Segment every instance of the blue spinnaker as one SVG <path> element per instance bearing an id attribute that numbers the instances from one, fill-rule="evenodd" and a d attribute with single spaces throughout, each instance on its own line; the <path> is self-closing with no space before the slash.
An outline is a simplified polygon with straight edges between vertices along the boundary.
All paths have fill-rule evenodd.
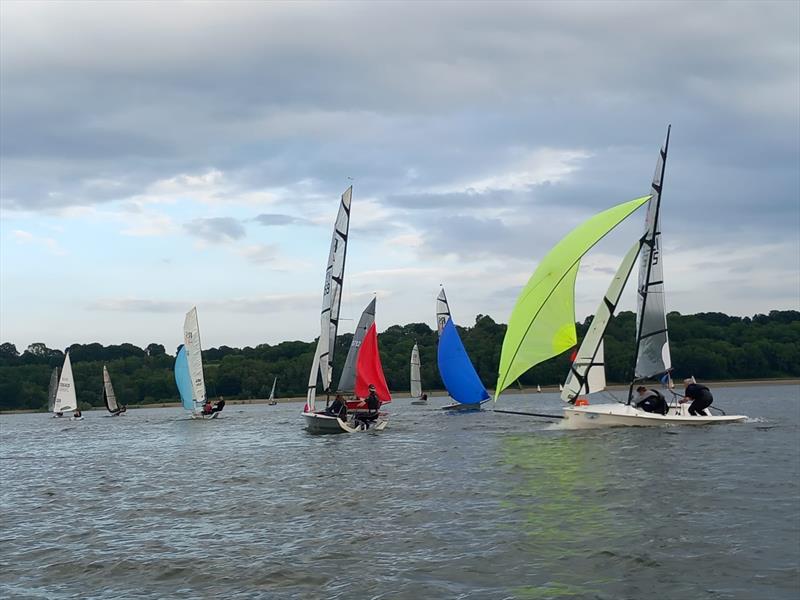
<path id="1" fill-rule="evenodd" d="M 489 395 L 484 387 L 467 354 L 452 319 L 448 319 L 443 329 L 439 340 L 438 355 L 438 367 L 442 379 L 450 396 L 460 404 L 478 404 L 482 401 L 489 399 Z"/>
<path id="2" fill-rule="evenodd" d="M 185 347 L 182 344 L 178 349 L 174 366 L 176 384 L 178 388 L 183 407 L 188 410 L 193 410 L 194 408 L 192 387 L 187 356 L 186 355 Z"/>

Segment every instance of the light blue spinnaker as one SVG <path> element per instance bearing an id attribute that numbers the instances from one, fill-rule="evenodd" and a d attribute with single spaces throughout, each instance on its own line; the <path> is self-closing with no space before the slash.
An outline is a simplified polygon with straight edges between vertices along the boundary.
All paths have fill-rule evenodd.
<path id="1" fill-rule="evenodd" d="M 438 348 L 438 366 L 441 377 L 450 396 L 461 404 L 479 404 L 483 401 L 489 399 L 489 395 L 482 383 L 471 362 L 451 318 L 449 318 L 442 331 Z"/>
<path id="2" fill-rule="evenodd" d="M 193 399 L 193 395 L 191 379 L 186 351 L 184 345 L 180 345 L 177 353 L 174 367 L 176 384 L 178 388 L 183 407 L 190 411 L 194 409 Z"/>

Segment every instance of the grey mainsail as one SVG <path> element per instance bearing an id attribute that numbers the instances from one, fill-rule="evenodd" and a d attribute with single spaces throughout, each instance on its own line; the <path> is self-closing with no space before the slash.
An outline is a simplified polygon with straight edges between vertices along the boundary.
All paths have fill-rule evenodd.
<path id="1" fill-rule="evenodd" d="M 119 411 L 119 407 L 110 377 L 106 366 L 104 364 L 103 369 L 103 399 L 108 411 L 113 413 Z"/>
<path id="2" fill-rule="evenodd" d="M 668 127 L 665 143 L 660 153 L 651 187 L 652 197 L 648 204 L 639 273 L 636 348 L 635 380 L 650 378 L 665 373 L 671 369 L 671 360 L 666 319 L 666 306 L 664 292 L 660 207 L 670 131 Z"/>
<path id="3" fill-rule="evenodd" d="M 420 359 L 418 345 L 415 343 L 412 350 L 410 361 L 410 394 L 412 398 L 420 398 L 422 395 L 421 376 L 420 369 Z"/>
<path id="4" fill-rule="evenodd" d="M 355 331 L 353 337 L 346 359 L 340 379 L 337 391 L 343 393 L 354 393 L 356 370 L 356 363 L 359 349 L 369 328 L 374 324 L 375 318 L 376 298 L 373 298 L 362 313 Z"/>
<path id="5" fill-rule="evenodd" d="M 55 367 L 52 372 L 48 392 L 48 411 L 52 413 L 55 404 L 56 396 L 58 391 L 59 375 L 59 371 L 58 367 Z"/>

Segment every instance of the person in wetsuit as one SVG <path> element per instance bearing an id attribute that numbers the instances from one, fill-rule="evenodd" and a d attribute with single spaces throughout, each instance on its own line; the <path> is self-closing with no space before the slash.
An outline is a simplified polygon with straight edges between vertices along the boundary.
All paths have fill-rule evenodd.
<path id="1" fill-rule="evenodd" d="M 332 403 L 326 408 L 325 412 L 331 416 L 335 416 L 343 420 L 345 420 L 347 416 L 347 408 L 346 404 L 343 399 L 342 395 L 337 394 L 333 403 Z"/>
<path id="2" fill-rule="evenodd" d="M 708 416 L 708 413 L 704 410 L 712 404 L 713 400 L 713 396 L 708 387 L 696 383 L 693 378 L 684 380 L 685 387 L 684 398 L 681 402 L 691 401 L 692 403 L 689 407 L 689 414 L 695 416 Z"/>
<path id="3" fill-rule="evenodd" d="M 648 389 L 644 386 L 639 386 L 637 390 L 639 398 L 635 405 L 638 408 L 647 412 L 666 415 L 668 411 L 668 405 L 663 395 L 658 390 Z"/>
<path id="4" fill-rule="evenodd" d="M 210 413 L 211 414 L 222 411 L 225 405 L 225 402 L 224 397 L 221 397 L 211 410 Z"/>

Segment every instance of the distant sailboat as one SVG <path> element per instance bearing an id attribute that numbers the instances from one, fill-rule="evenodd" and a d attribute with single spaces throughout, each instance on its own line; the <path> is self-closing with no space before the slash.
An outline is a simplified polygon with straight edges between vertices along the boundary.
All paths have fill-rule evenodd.
<path id="1" fill-rule="evenodd" d="M 73 420 L 82 420 L 83 418 L 77 408 L 77 400 L 69 352 L 67 351 L 65 357 L 60 376 L 52 410 L 57 416 L 62 416 L 64 412 L 75 411 L 72 417 Z"/>
<path id="2" fill-rule="evenodd" d="M 269 397 L 268 404 L 269 405 L 276 405 L 277 403 L 276 399 L 275 398 L 275 390 L 277 379 L 277 377 L 275 377 L 273 383 Z"/>
<path id="3" fill-rule="evenodd" d="M 467 354 L 451 316 L 444 289 L 442 288 L 437 299 L 437 329 L 439 329 L 439 341 L 437 355 L 437 361 L 440 375 L 449 395 L 457 402 L 442 408 L 445 410 L 480 410 L 482 404 L 488 401 L 490 397 L 473 366 Z"/>
<path id="4" fill-rule="evenodd" d="M 222 399 L 211 412 L 204 412 L 207 399 L 202 360 L 202 353 L 198 319 L 196 306 L 186 313 L 184 324 L 184 342 L 178 349 L 174 368 L 176 382 L 184 409 L 190 412 L 192 419 L 217 418 L 225 404 Z"/>
<path id="5" fill-rule="evenodd" d="M 427 395 L 422 395 L 421 374 L 420 370 L 421 366 L 418 345 L 415 343 L 412 349 L 410 361 L 410 395 L 413 400 L 410 404 L 423 405 L 427 404 Z"/>
<path id="6" fill-rule="evenodd" d="M 541 386 L 537 384 L 537 393 L 541 393 L 542 391 Z"/>
<path id="7" fill-rule="evenodd" d="M 104 402 L 108 411 L 113 416 L 118 416 L 125 413 L 127 409 L 125 406 L 120 407 L 117 401 L 116 397 L 106 365 L 103 365 L 103 389 L 102 393 Z"/>

